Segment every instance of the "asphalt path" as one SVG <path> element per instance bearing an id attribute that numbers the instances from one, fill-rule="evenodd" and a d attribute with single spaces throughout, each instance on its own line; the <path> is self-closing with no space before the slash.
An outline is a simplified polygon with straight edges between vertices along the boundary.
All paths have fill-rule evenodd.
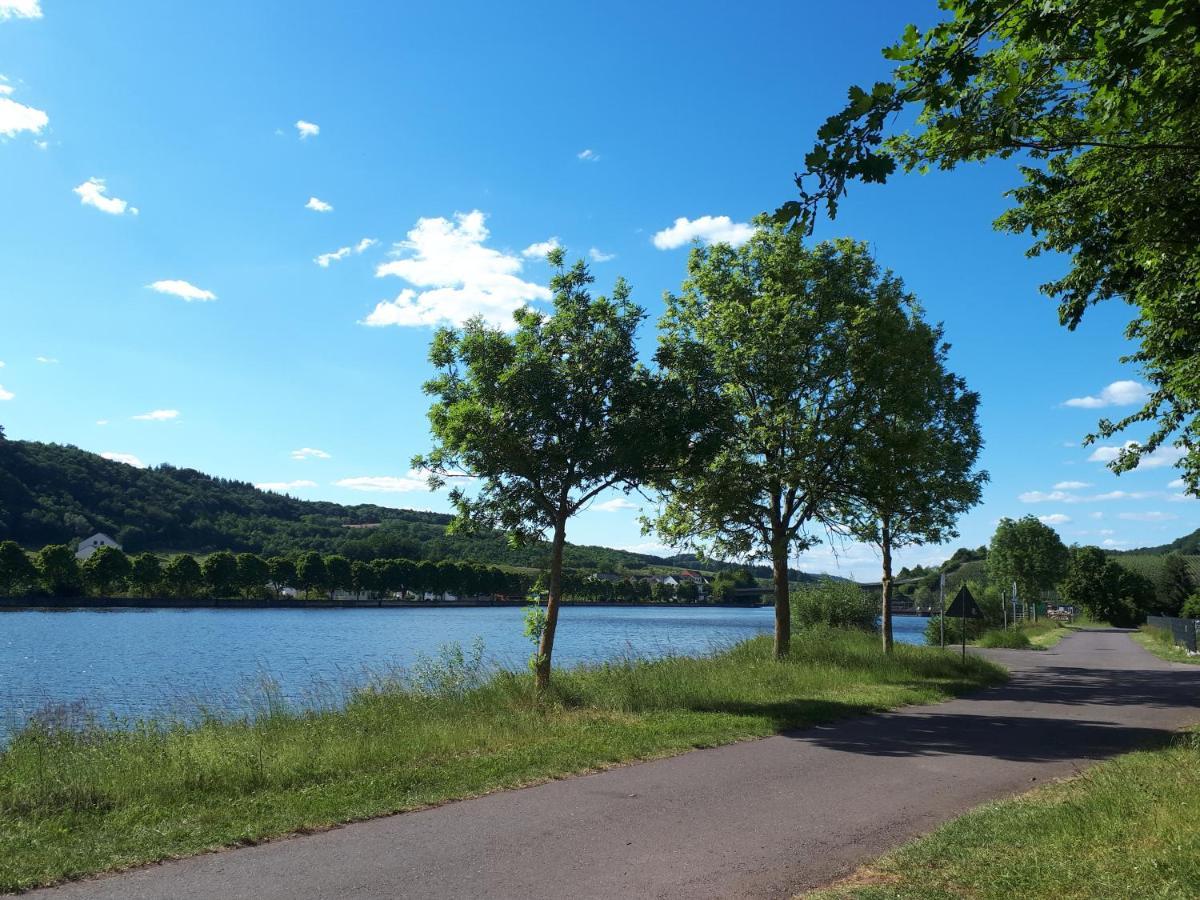
<path id="1" fill-rule="evenodd" d="M 32 893 L 46 900 L 233 898 L 284 900 L 407 898 L 782 898 L 839 878 L 870 859 L 989 799 L 1006 796 L 1079 771 L 1099 759 L 1162 740 L 1175 730 L 1200 720 L 1200 667 L 1161 661 L 1135 645 L 1126 633 L 1099 630 L 1072 634 L 1050 651 L 983 651 L 1014 671 L 1010 683 L 941 704 L 909 708 L 492 795 L 250 847 L 213 853 Z"/>

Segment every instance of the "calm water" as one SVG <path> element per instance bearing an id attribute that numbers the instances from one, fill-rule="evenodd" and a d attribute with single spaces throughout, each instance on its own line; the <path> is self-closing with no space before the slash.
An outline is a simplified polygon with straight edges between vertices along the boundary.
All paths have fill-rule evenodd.
<path id="1" fill-rule="evenodd" d="M 20 611 L 0 613 L 0 732 L 42 707 L 83 701 L 100 716 L 140 717 L 162 712 L 192 713 L 198 705 L 221 710 L 250 709 L 266 676 L 290 702 L 315 706 L 340 702 L 347 690 L 378 674 L 408 667 L 422 654 L 434 655 L 442 644 L 458 642 L 467 648 L 477 636 L 483 639 L 489 663 L 522 668 L 532 648 L 522 633 L 523 608 L 260 610 L 109 610 Z M 703 653 L 773 629 L 772 609 L 567 607 L 561 611 L 555 650 L 556 665 L 603 661 L 621 657 Z M 925 618 L 896 617 L 896 640 L 921 644 Z"/>

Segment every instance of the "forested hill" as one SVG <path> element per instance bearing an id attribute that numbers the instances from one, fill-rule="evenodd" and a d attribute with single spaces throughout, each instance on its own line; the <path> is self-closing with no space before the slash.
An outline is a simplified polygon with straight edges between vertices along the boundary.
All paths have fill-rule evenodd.
<path id="1" fill-rule="evenodd" d="M 212 477 L 195 470 L 168 466 L 138 469 L 71 446 L 4 439 L 0 431 L 0 540 L 14 540 L 28 548 L 73 541 L 101 530 L 117 539 L 128 552 L 144 551 L 205 553 L 218 550 L 249 551 L 269 555 L 287 555 L 309 550 L 342 554 L 352 559 L 394 558 L 467 560 L 482 563 L 542 567 L 549 557 L 546 544 L 511 549 L 502 533 L 467 536 L 445 534 L 448 515 L 368 505 L 346 506 L 329 502 L 301 500 L 257 489 L 250 483 Z M 569 568 L 600 572 L 643 573 L 652 567 L 727 568 L 683 555 L 668 559 L 607 548 L 569 545 L 565 558 Z"/>
<path id="2" fill-rule="evenodd" d="M 314 550 L 361 559 L 396 557 L 415 559 L 457 558 L 494 564 L 542 566 L 548 553 L 543 545 L 511 550 L 503 535 L 446 536 L 448 515 L 367 505 L 345 506 L 329 502 L 302 500 L 260 490 L 249 483 L 212 477 L 198 471 L 166 465 L 141 470 L 71 446 L 0 439 L 0 540 L 11 539 L 33 549 L 51 543 L 67 543 L 101 530 L 113 536 L 131 553 L 143 550 L 203 553 L 218 550 L 249 551 L 270 555 Z M 567 553 L 570 566 L 601 571 L 636 571 L 665 562 L 659 558 L 606 548 L 572 546 Z"/>
<path id="3" fill-rule="evenodd" d="M 1177 553 L 1183 555 L 1200 555 L 1200 528 L 1190 534 L 1180 537 L 1168 544 L 1154 547 L 1143 548 L 1125 551 L 1109 551 L 1116 555 L 1163 555 L 1171 553 Z"/>

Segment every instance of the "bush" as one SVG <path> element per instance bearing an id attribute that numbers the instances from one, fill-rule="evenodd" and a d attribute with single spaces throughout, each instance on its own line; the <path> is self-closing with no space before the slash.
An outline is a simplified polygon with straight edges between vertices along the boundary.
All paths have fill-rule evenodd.
<path id="1" fill-rule="evenodd" d="M 1200 619 L 1200 594 L 1195 594 L 1185 600 L 1181 609 L 1180 616 L 1184 618 L 1196 619 Z"/>
<path id="2" fill-rule="evenodd" d="M 803 586 L 791 594 L 791 602 L 793 626 L 797 628 L 810 628 L 818 626 L 855 629 L 867 631 L 875 630 L 879 614 L 873 599 L 854 583 L 830 578 L 823 578 L 819 581 Z"/>
<path id="3" fill-rule="evenodd" d="M 1019 629 L 1001 629 L 986 630 L 978 639 L 978 646 L 986 648 L 1028 649 L 1031 645 L 1031 641 L 1025 632 Z"/>
<path id="4" fill-rule="evenodd" d="M 945 620 L 945 638 L 947 645 L 958 644 L 962 642 L 962 628 L 963 620 L 959 617 L 947 616 Z M 968 641 L 973 641 L 980 637 L 988 628 L 987 621 L 980 619 L 966 619 L 966 637 Z M 935 615 L 930 618 L 925 629 L 925 638 L 928 645 L 935 646 L 939 645 L 940 637 L 939 624 L 941 617 Z"/>

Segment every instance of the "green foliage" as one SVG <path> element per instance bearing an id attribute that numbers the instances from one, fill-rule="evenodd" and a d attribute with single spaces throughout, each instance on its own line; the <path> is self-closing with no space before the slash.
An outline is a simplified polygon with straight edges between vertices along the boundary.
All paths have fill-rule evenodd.
<path id="1" fill-rule="evenodd" d="M 1038 602 L 1043 592 L 1051 589 L 1065 575 L 1069 557 L 1068 551 L 1055 530 L 1039 521 L 1036 516 L 1028 515 L 1018 520 L 1002 517 L 990 544 L 987 561 L 988 580 L 1000 585 L 1017 584 L 1019 597 L 1026 602 Z"/>
<path id="2" fill-rule="evenodd" d="M 969 618 L 964 621 L 961 617 L 946 616 L 944 626 L 944 638 L 947 645 L 961 644 L 964 630 L 966 634 L 966 641 L 972 642 L 977 640 L 991 627 L 986 619 L 973 619 Z M 930 617 L 926 625 L 925 634 L 926 643 L 931 646 L 939 646 L 942 639 L 943 631 L 941 624 L 942 618 L 938 614 Z"/>
<path id="3" fill-rule="evenodd" d="M 27 555 L 15 541 L 1 541 L 0 546 L 0 596 L 13 596 L 22 594 L 34 584 L 38 576 L 37 570 Z"/>
<path id="4" fill-rule="evenodd" d="M 751 588 L 757 586 L 757 581 L 752 573 L 747 569 L 729 570 L 718 573 L 713 579 L 710 586 L 710 590 L 713 601 L 719 603 L 730 599 L 735 596 L 734 591 L 740 588 Z"/>
<path id="5" fill-rule="evenodd" d="M 82 574 L 87 586 L 100 595 L 105 596 L 124 590 L 132 571 L 132 565 L 123 551 L 109 546 L 100 546 L 82 564 Z"/>
<path id="6" fill-rule="evenodd" d="M 1147 578 L 1109 559 L 1100 548 L 1088 546 L 1070 548 L 1068 565 L 1059 589 L 1060 598 L 1066 603 L 1083 608 L 1093 618 L 1120 627 L 1133 627 L 1143 620 L 1147 611 L 1153 609 L 1156 602 L 1155 585 Z"/>
<path id="7" fill-rule="evenodd" d="M 345 557 L 338 555 L 331 555 L 324 558 L 325 579 L 324 584 L 325 588 L 331 592 L 339 590 L 350 590 L 353 586 L 353 574 L 350 561 Z"/>
<path id="8" fill-rule="evenodd" d="M 1167 616 L 1176 616 L 1187 598 L 1200 586 L 1192 576 L 1188 562 L 1179 553 L 1170 553 L 1163 559 L 1161 571 L 1154 580 L 1156 599 L 1154 611 Z"/>
<path id="9" fill-rule="evenodd" d="M 301 555 L 296 564 L 297 586 L 304 591 L 306 598 L 311 590 L 324 590 L 327 585 L 327 576 L 324 559 L 318 552 L 310 551 Z"/>
<path id="10" fill-rule="evenodd" d="M 239 571 L 236 557 L 230 551 L 220 551 L 205 558 L 201 565 L 201 570 L 205 584 L 213 597 L 227 597 L 231 595 L 239 580 Z"/>
<path id="11" fill-rule="evenodd" d="M 1200 594 L 1196 594 L 1186 599 L 1181 608 L 1180 616 L 1184 618 L 1200 619 Z"/>
<path id="12" fill-rule="evenodd" d="M 186 599 L 194 597 L 197 590 L 204 581 L 202 570 L 194 557 L 189 554 L 181 554 L 170 559 L 164 567 L 163 572 L 164 580 L 175 596 Z"/>
<path id="13" fill-rule="evenodd" d="M 263 591 L 270 576 L 270 566 L 262 557 L 252 553 L 241 553 L 236 556 L 236 583 L 245 597 L 256 597 Z"/>
<path id="14" fill-rule="evenodd" d="M 1014 628 L 1002 629 L 990 629 L 982 633 L 977 642 L 979 647 L 989 648 L 1030 649 L 1032 643 L 1025 631 L 1019 628 Z"/>
<path id="15" fill-rule="evenodd" d="M 1194 49 L 1200 44 L 1200 20 L 1193 0 L 957 0 L 941 4 L 948 16 L 924 32 L 911 25 L 885 55 L 897 63 L 891 81 L 851 89 L 846 107 L 823 123 L 797 182 L 802 199 L 784 204 L 775 216 L 811 229 L 822 204 L 832 217 L 850 181 L 883 182 L 897 169 L 955 168 L 960 163 L 1021 155 L 1024 183 L 1010 192 L 1017 205 L 996 222 L 998 228 L 1034 236 L 1029 255 L 1062 254 L 1071 257 L 1067 274 L 1042 286 L 1045 293 L 1058 299 L 1060 321 L 1074 330 L 1091 304 L 1119 297 L 1137 308 L 1126 334 L 1139 345 L 1129 361 L 1138 363 L 1153 389 L 1144 408 L 1118 422 L 1100 421 L 1097 437 L 1109 437 L 1136 422 L 1156 423 L 1148 439 L 1133 443 L 1110 465 L 1124 472 L 1172 437 L 1188 452 L 1181 463 L 1191 492 L 1200 491 L 1200 380 L 1194 362 L 1200 327 L 1194 311 L 1200 300 L 1200 140 L 1200 69 Z M 896 122 L 915 123 L 899 134 L 889 134 Z"/>
<path id="16" fill-rule="evenodd" d="M 43 588 L 52 595 L 58 597 L 78 596 L 82 588 L 82 575 L 73 551 L 66 545 L 58 544 L 45 546 L 34 556 L 34 564 Z"/>
<path id="17" fill-rule="evenodd" d="M 824 578 L 815 583 L 804 585 L 791 593 L 792 624 L 799 629 L 826 627 L 875 631 L 879 611 L 874 600 L 855 583 L 838 579 Z"/>
<path id="18" fill-rule="evenodd" d="M 135 556 L 131 561 L 131 569 L 128 583 L 145 597 L 152 595 L 157 591 L 163 580 L 163 570 L 162 565 L 158 557 L 151 553 L 142 553 Z"/>
<path id="19" fill-rule="evenodd" d="M 440 645 L 436 659 L 420 652 L 411 669 L 410 682 L 415 690 L 422 695 L 442 699 L 460 698 L 469 692 L 478 690 L 486 683 L 489 673 L 484 659 L 485 647 L 482 636 L 475 636 L 468 655 L 457 641 Z"/>

